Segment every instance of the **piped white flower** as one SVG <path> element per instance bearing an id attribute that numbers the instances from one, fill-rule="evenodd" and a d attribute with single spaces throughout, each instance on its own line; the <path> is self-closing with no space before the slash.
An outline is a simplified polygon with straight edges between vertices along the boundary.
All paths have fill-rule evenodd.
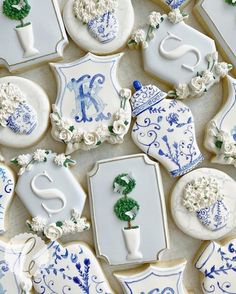
<path id="1" fill-rule="evenodd" d="M 44 162 L 47 158 L 47 151 L 43 149 L 37 149 L 33 154 L 33 160 L 37 162 Z"/>

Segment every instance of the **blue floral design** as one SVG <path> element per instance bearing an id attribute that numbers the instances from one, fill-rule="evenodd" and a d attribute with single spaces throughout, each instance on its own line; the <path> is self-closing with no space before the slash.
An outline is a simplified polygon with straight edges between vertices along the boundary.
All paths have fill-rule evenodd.
<path id="1" fill-rule="evenodd" d="M 165 143 L 167 148 L 167 152 L 165 152 L 161 149 L 159 149 L 159 152 L 158 152 L 160 156 L 164 156 L 169 159 L 173 162 L 179 167 L 177 168 L 181 168 L 179 160 L 179 146 L 177 142 L 174 142 L 172 146 L 172 148 L 170 145 L 168 141 L 168 137 L 166 135 L 162 137 L 162 139 Z"/>
<path id="2" fill-rule="evenodd" d="M 9 271 L 9 269 L 8 265 L 5 260 L 1 260 L 0 263 L 0 281 L 5 275 L 5 273 Z M 7 289 L 6 291 L 1 283 L 0 284 L 0 294 L 4 294 L 7 293 Z"/>
<path id="3" fill-rule="evenodd" d="M 231 131 L 231 134 L 233 138 L 234 141 L 236 141 L 236 127 L 235 125 Z"/>
<path id="4" fill-rule="evenodd" d="M 169 287 L 166 287 L 162 290 L 159 289 L 161 288 L 156 288 L 151 290 L 151 291 L 144 293 L 145 292 L 140 292 L 140 294 L 175 294 L 175 292 L 173 288 Z"/>
<path id="5" fill-rule="evenodd" d="M 173 9 L 175 9 L 181 6 L 186 0 L 166 0 L 166 4 L 168 5 Z"/>

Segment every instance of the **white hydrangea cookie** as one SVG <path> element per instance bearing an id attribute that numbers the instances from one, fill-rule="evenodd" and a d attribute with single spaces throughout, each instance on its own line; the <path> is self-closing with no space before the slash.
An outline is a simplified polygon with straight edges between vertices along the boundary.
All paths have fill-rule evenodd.
<path id="1" fill-rule="evenodd" d="M 68 0 L 63 12 L 64 23 L 69 34 L 75 43 L 84 50 L 88 52 L 92 52 L 98 54 L 107 54 L 115 52 L 124 47 L 133 28 L 134 22 L 134 13 L 131 1 L 129 0 Z"/>
<path id="2" fill-rule="evenodd" d="M 60 238 L 64 235 L 72 233 L 79 233 L 89 229 L 90 225 L 84 217 L 80 217 L 85 203 L 86 195 L 82 188 L 67 167 L 76 163 L 71 157 L 63 154 L 58 155 L 47 150 L 42 149 L 38 149 L 32 154 L 20 155 L 12 160 L 12 163 L 20 168 L 18 173 L 19 177 L 16 188 L 16 192 L 32 216 L 32 220 L 28 220 L 27 224 L 31 231 L 41 234 L 51 240 L 55 240 Z"/>
<path id="3" fill-rule="evenodd" d="M 182 177 L 177 183 L 172 191 L 171 200 L 171 207 L 172 215 L 178 227 L 186 234 L 194 238 L 204 240 L 214 240 L 223 237 L 233 229 L 236 224 L 234 216 L 234 212 L 236 208 L 236 201 L 232 191 L 234 191 L 236 187 L 236 183 L 233 179 L 223 172 L 212 168 L 200 168 L 189 173 Z"/>
<path id="4" fill-rule="evenodd" d="M 50 106 L 48 97 L 44 90 L 37 84 L 29 80 L 20 77 L 12 76 L 9 76 L 0 78 L 0 144 L 6 146 L 17 148 L 23 148 L 28 147 L 38 142 L 45 133 L 48 127 L 49 121 Z"/>

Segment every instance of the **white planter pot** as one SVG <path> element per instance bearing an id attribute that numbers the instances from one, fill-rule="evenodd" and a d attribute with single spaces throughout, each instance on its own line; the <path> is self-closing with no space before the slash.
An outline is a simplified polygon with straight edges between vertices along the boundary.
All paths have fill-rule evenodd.
<path id="1" fill-rule="evenodd" d="M 139 251 L 140 243 L 140 227 L 136 227 L 138 228 L 127 229 L 123 229 L 123 234 L 125 241 L 126 246 L 128 253 L 127 257 L 125 258 L 128 260 L 133 260 L 142 259 L 143 257 L 142 253 Z"/>
<path id="2" fill-rule="evenodd" d="M 20 27 L 15 29 L 19 40 L 22 47 L 24 51 L 24 53 L 23 57 L 25 58 L 33 56 L 39 53 L 39 51 L 35 48 L 34 47 L 34 36 L 32 23 L 28 25 L 23 27 Z"/>

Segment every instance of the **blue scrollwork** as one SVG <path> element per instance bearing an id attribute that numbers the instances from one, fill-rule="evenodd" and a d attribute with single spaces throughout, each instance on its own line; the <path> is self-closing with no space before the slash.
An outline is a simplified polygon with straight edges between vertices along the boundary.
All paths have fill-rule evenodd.
<path id="1" fill-rule="evenodd" d="M 166 4 L 168 5 L 173 9 L 175 9 L 181 6 L 186 0 L 166 0 Z"/>
<path id="2" fill-rule="evenodd" d="M 175 293 L 174 289 L 170 287 L 168 287 L 164 288 L 163 290 L 161 290 L 158 288 L 153 289 L 145 293 L 143 292 L 139 293 L 141 294 L 175 294 Z"/>
<path id="3" fill-rule="evenodd" d="M 86 122 L 91 122 L 95 120 L 97 122 L 105 120 L 109 120 L 111 117 L 111 113 L 104 114 L 104 112 L 106 105 L 103 101 L 98 94 L 102 88 L 105 81 L 105 76 L 101 74 L 97 74 L 93 76 L 87 75 L 82 76 L 78 79 L 72 78 L 70 82 L 67 84 L 67 88 L 71 91 L 74 91 L 75 99 L 75 109 L 72 113 L 72 117 L 74 118 L 77 123 Z"/>

